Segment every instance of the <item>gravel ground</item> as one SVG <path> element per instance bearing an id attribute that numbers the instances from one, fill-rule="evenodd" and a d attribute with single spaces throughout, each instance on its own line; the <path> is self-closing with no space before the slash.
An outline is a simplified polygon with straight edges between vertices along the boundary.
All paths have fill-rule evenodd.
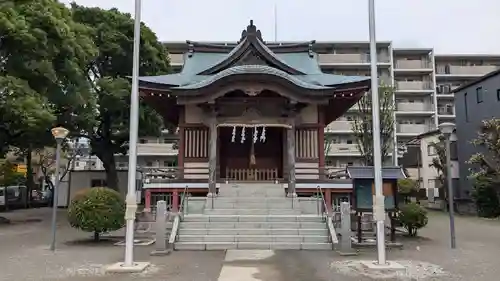
<path id="1" fill-rule="evenodd" d="M 376 253 L 371 250 L 365 250 L 356 257 L 342 257 L 331 251 L 277 251 L 272 257 L 259 261 L 248 262 L 242 261 L 224 263 L 242 266 L 246 264 L 259 268 L 259 273 L 255 277 L 263 281 L 332 281 L 409 280 L 452 281 L 485 281 L 498 280 L 500 269 L 496 259 L 500 250 L 500 220 L 486 220 L 469 217 L 457 217 L 457 250 L 450 250 L 448 220 L 447 214 L 431 213 L 429 225 L 419 233 L 421 237 L 417 239 L 401 238 L 405 245 L 404 250 L 392 250 L 387 253 L 389 259 L 411 267 L 410 273 L 399 277 L 367 275 L 357 264 L 357 260 L 376 260 Z M 57 252 L 53 253 L 48 250 L 50 238 L 50 210 L 41 209 L 1 214 L 19 223 L 7 226 L 0 226 L 0 281 L 48 281 L 123 280 L 216 281 L 223 263 L 224 252 L 215 251 L 199 252 L 175 252 L 165 257 L 153 257 L 149 255 L 151 247 L 136 247 L 136 260 L 149 261 L 153 264 L 145 273 L 133 275 L 113 275 L 105 274 L 102 269 L 104 265 L 123 260 L 123 248 L 105 242 L 97 245 L 82 242 L 90 235 L 70 229 L 65 222 L 64 211 L 60 211 Z M 23 216 L 33 218 L 40 217 L 43 222 L 24 221 Z"/>
<path id="2" fill-rule="evenodd" d="M 103 266 L 117 262 L 123 261 L 124 247 L 112 246 L 113 242 L 103 242 L 98 245 L 86 242 L 91 235 L 73 230 L 65 222 L 65 213 L 63 209 L 59 213 L 59 226 L 57 234 L 57 249 L 55 254 L 48 250 L 50 239 L 50 210 L 46 209 L 22 210 L 1 214 L 18 223 L 6 226 L 0 226 L 0 281 L 84 281 L 88 280 L 97 281 L 109 281 L 113 280 L 127 281 L 131 280 L 158 281 L 217 281 L 224 256 L 223 251 L 199 252 L 175 252 L 168 256 L 162 257 L 150 257 L 151 247 L 136 247 L 135 256 L 137 261 L 149 261 L 153 264 L 146 272 L 131 275 L 127 274 L 112 275 L 104 273 Z M 42 218 L 43 222 L 24 222 L 23 215 Z"/>

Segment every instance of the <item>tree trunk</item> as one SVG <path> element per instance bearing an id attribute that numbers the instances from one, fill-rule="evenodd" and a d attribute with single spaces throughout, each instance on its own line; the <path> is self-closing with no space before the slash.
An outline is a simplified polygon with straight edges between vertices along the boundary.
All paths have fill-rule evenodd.
<path id="1" fill-rule="evenodd" d="M 100 240 L 100 236 L 99 232 L 94 232 L 94 239 L 93 237 L 94 242 L 99 242 Z"/>
<path id="2" fill-rule="evenodd" d="M 118 176 L 117 172 L 115 159 L 113 153 L 109 152 L 104 152 L 99 155 L 97 155 L 103 163 L 106 173 L 106 179 L 107 187 L 115 190 L 118 191 L 119 187 Z"/>
<path id="3" fill-rule="evenodd" d="M 26 188 L 25 208 L 26 208 L 30 207 L 31 201 L 31 195 L 33 188 L 34 183 L 33 176 L 32 154 L 32 148 L 30 144 L 27 150 L 26 159 Z"/>

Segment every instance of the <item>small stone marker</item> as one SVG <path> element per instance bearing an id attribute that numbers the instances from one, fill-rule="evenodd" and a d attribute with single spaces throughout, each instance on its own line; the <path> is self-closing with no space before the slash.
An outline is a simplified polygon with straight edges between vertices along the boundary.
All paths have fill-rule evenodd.
<path id="1" fill-rule="evenodd" d="M 352 249 L 351 236 L 351 208 L 349 202 L 341 202 L 340 206 L 341 216 L 341 227 L 340 231 L 341 237 L 339 254 L 348 256 L 358 254 Z"/>
<path id="2" fill-rule="evenodd" d="M 156 216 L 155 227 L 155 236 L 156 240 L 155 245 L 155 250 L 150 254 L 156 256 L 162 256 L 170 254 L 170 249 L 167 249 L 166 235 L 167 225 L 167 206 L 166 201 L 161 200 L 157 202 Z"/>

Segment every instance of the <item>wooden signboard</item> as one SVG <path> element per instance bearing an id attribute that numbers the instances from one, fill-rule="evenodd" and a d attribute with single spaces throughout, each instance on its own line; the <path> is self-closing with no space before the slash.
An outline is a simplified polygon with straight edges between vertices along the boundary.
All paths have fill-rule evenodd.
<path id="1" fill-rule="evenodd" d="M 375 194 L 374 184 L 372 180 L 354 180 L 354 188 L 356 203 L 356 210 L 361 211 L 371 211 L 373 208 L 373 197 Z M 383 193 L 385 197 L 385 209 L 389 211 L 395 209 L 395 199 L 393 189 L 393 182 L 383 182 Z"/>

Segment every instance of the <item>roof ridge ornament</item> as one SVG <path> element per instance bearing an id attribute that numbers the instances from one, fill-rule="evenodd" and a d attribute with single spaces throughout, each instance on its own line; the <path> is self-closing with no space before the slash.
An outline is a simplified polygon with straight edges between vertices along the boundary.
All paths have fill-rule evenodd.
<path id="1" fill-rule="evenodd" d="M 192 57 L 194 52 L 194 46 L 193 42 L 189 41 L 186 41 L 188 45 L 188 57 Z"/>
<path id="2" fill-rule="evenodd" d="M 262 41 L 262 35 L 260 29 L 259 31 L 255 25 L 254 26 L 253 20 L 250 20 L 250 23 L 245 30 L 242 31 L 242 35 L 240 41 L 242 41 L 246 38 L 254 37 Z"/>

